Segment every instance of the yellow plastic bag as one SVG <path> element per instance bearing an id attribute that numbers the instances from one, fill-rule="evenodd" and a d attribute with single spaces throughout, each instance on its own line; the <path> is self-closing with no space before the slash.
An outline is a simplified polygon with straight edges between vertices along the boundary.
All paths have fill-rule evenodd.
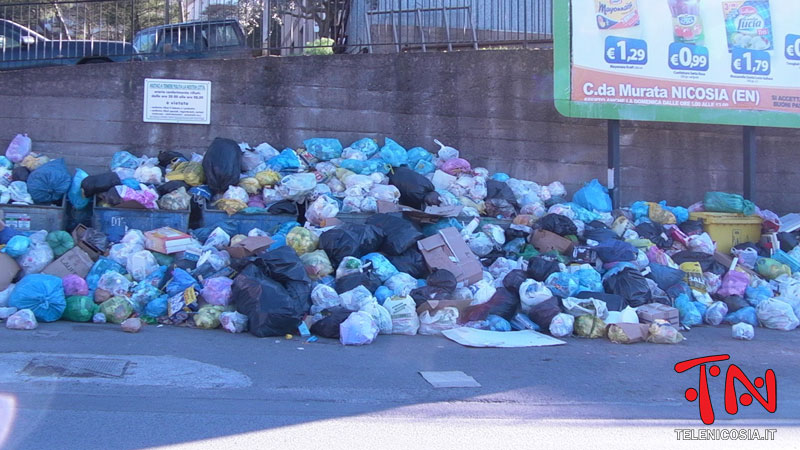
<path id="1" fill-rule="evenodd" d="M 304 265 L 307 273 L 312 280 L 318 280 L 332 274 L 334 270 L 332 265 L 327 255 L 324 250 L 317 250 L 312 252 L 303 254 L 300 258 Z"/>
<path id="2" fill-rule="evenodd" d="M 21 163 L 22 166 L 32 171 L 34 171 L 51 160 L 46 156 L 39 156 L 35 154 L 30 154 L 25 157 Z"/>
<path id="3" fill-rule="evenodd" d="M 194 323 L 198 328 L 209 329 L 214 329 L 220 327 L 220 315 L 226 309 L 222 306 L 212 305 L 207 305 L 200 308 L 198 312 L 194 316 Z"/>
<path id="4" fill-rule="evenodd" d="M 239 187 L 243 188 L 248 194 L 252 195 L 256 195 L 261 193 L 261 184 L 255 177 L 251 177 L 241 179 L 239 183 Z"/>
<path id="5" fill-rule="evenodd" d="M 273 186 L 279 183 L 282 177 L 279 173 L 272 170 L 267 170 L 256 173 L 255 177 L 262 187 Z"/>
<path id="6" fill-rule="evenodd" d="M 204 172 L 201 163 L 197 162 L 180 162 L 173 166 L 173 170 L 166 176 L 167 180 L 172 181 L 183 181 L 192 186 L 199 186 L 205 182 Z"/>
<path id="7" fill-rule="evenodd" d="M 213 205 L 218 209 L 224 211 L 229 215 L 233 215 L 247 207 L 247 205 L 239 200 L 227 199 L 221 199 Z"/>
<path id="8" fill-rule="evenodd" d="M 300 227 L 295 227 L 286 235 L 286 243 L 295 250 L 298 255 L 301 255 L 312 252 L 317 249 L 319 241 L 318 236 L 306 228 Z"/>
<path id="9" fill-rule="evenodd" d="M 677 222 L 675 215 L 671 212 L 664 209 L 659 204 L 655 203 L 648 203 L 649 207 L 649 217 L 652 221 L 663 225 L 672 224 L 676 224 Z"/>

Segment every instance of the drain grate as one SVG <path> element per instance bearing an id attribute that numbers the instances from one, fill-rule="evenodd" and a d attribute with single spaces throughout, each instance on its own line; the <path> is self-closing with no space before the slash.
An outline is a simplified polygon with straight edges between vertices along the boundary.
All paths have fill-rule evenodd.
<path id="1" fill-rule="evenodd" d="M 82 378 L 122 378 L 130 365 L 130 361 L 118 359 L 88 358 L 44 357 L 38 357 L 31 360 L 21 372 L 24 374 L 35 377 L 59 377 Z"/>

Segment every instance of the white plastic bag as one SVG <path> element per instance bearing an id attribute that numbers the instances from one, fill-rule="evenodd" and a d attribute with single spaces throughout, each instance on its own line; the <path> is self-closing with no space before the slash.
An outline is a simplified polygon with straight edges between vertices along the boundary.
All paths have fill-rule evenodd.
<path id="1" fill-rule="evenodd" d="M 129 256 L 144 250 L 144 247 L 139 245 L 123 243 L 119 243 L 112 246 L 109 251 L 109 259 L 116 262 L 121 265 L 126 267 Z"/>
<path id="2" fill-rule="evenodd" d="M 126 268 L 135 281 L 142 281 L 153 272 L 157 270 L 159 266 L 151 252 L 146 250 L 142 250 L 131 254 L 127 257 Z"/>
<path id="3" fill-rule="evenodd" d="M 795 314 L 791 305 L 777 299 L 771 298 L 763 301 L 756 307 L 756 311 L 759 323 L 766 328 L 786 331 L 790 331 L 796 328 L 800 325 L 800 321 Z"/>
<path id="4" fill-rule="evenodd" d="M 521 302 L 521 311 L 527 315 L 533 307 L 553 297 L 552 291 L 542 282 L 538 282 L 532 279 L 528 279 L 520 285 L 519 294 Z"/>
<path id="5" fill-rule="evenodd" d="M 469 306 L 476 306 L 488 302 L 496 292 L 493 282 L 483 279 L 468 287 L 472 294 L 473 299 Z"/>
<path id="6" fill-rule="evenodd" d="M 580 299 L 570 297 L 562 299 L 563 308 L 566 312 L 576 317 L 579 317 L 585 315 L 592 315 L 604 319 L 607 317 L 609 312 L 607 307 L 606 302 L 596 299 Z"/>
<path id="7" fill-rule="evenodd" d="M 731 252 L 734 256 L 739 258 L 739 264 L 745 267 L 750 269 L 754 269 L 757 261 L 759 257 L 757 250 L 753 248 L 749 247 L 748 248 L 741 250 L 734 248 L 731 249 Z"/>
<path id="8" fill-rule="evenodd" d="M 134 174 L 134 178 L 140 183 L 146 184 L 155 185 L 161 184 L 162 180 L 162 173 L 161 169 L 154 164 L 149 162 L 142 165 L 135 170 Z"/>
<path id="9" fill-rule="evenodd" d="M 204 245 L 203 248 L 204 251 L 211 248 L 215 248 L 220 249 L 229 245 L 230 243 L 230 235 L 221 228 L 217 227 L 211 232 Z"/>
<path id="10" fill-rule="evenodd" d="M 710 325 L 716 326 L 721 324 L 728 312 L 728 307 L 725 303 L 720 301 L 716 301 L 710 306 L 706 310 L 704 318 L 704 322 Z"/>
<path id="11" fill-rule="evenodd" d="M 236 312 L 223 312 L 219 319 L 223 329 L 228 332 L 233 333 L 240 333 L 246 331 L 248 323 L 248 318 L 246 315 Z"/>
<path id="12" fill-rule="evenodd" d="M 628 306 L 622 310 L 620 316 L 618 323 L 640 323 L 638 316 L 635 309 L 629 306 Z"/>
<path id="13" fill-rule="evenodd" d="M 17 259 L 17 262 L 22 269 L 24 275 L 35 274 L 39 273 L 54 260 L 54 254 L 51 248 L 43 239 L 40 234 L 43 233 L 46 237 L 46 232 L 39 232 L 31 236 L 31 244 L 27 253 Z M 40 235 L 38 239 L 34 237 Z"/>
<path id="14" fill-rule="evenodd" d="M 468 244 L 472 252 L 476 255 L 480 257 L 484 257 L 490 253 L 494 250 L 495 246 L 490 237 L 486 234 L 482 232 L 478 232 L 468 237 Z"/>
<path id="15" fill-rule="evenodd" d="M 359 311 L 371 302 L 376 301 L 370 292 L 366 287 L 360 285 L 353 289 L 344 293 L 340 294 L 341 305 L 351 311 Z"/>
<path id="16" fill-rule="evenodd" d="M 328 219 L 334 218 L 339 212 L 339 205 L 335 200 L 325 195 L 322 195 L 315 200 L 307 209 L 305 216 L 313 225 L 320 226 Z"/>
<path id="17" fill-rule="evenodd" d="M 740 340 L 752 340 L 754 337 L 754 330 L 753 326 L 749 324 L 744 322 L 740 322 L 732 326 L 732 338 Z"/>
<path id="18" fill-rule="evenodd" d="M 382 201 L 392 203 L 398 203 L 400 196 L 400 192 L 395 186 L 391 185 L 375 184 L 377 185 L 373 185 L 369 192 L 369 196 L 376 199 L 376 201 Z"/>
<path id="19" fill-rule="evenodd" d="M 309 193 L 311 193 L 317 184 L 316 177 L 313 173 L 299 173 L 284 177 L 277 188 L 278 193 L 285 199 L 297 202 L 302 202 Z"/>
<path id="20" fill-rule="evenodd" d="M 146 239 L 142 231 L 133 229 L 127 231 L 120 242 L 124 244 L 129 244 L 137 246 L 144 248 L 146 241 Z"/>
<path id="21" fill-rule="evenodd" d="M 403 297 L 408 296 L 413 289 L 417 288 L 417 280 L 415 279 L 407 273 L 399 273 L 389 278 L 384 285 L 393 291 L 393 295 Z"/>
<path id="22" fill-rule="evenodd" d="M 12 202 L 29 204 L 33 204 L 33 200 L 31 196 L 28 192 L 26 183 L 21 181 L 15 181 L 10 183 L 8 190 Z"/>
<path id="23" fill-rule="evenodd" d="M 445 307 L 431 315 L 429 311 L 424 311 L 419 317 L 420 326 L 419 329 L 419 334 L 424 335 L 441 335 L 443 331 L 458 327 L 458 322 L 459 314 L 458 309 L 451 307 Z"/>
<path id="24" fill-rule="evenodd" d="M 338 279 L 351 274 L 357 273 L 361 273 L 363 270 L 363 264 L 361 260 L 355 257 L 347 256 L 340 263 L 337 269 L 336 274 L 336 278 Z"/>
<path id="25" fill-rule="evenodd" d="M 340 324 L 340 342 L 344 345 L 364 345 L 371 344 L 375 339 L 379 333 L 379 329 L 373 318 L 367 313 L 362 311 L 352 312 L 345 321 Z"/>
<path id="26" fill-rule="evenodd" d="M 549 327 L 550 334 L 555 337 L 563 337 L 571 335 L 574 329 L 574 316 L 568 314 L 558 313 L 552 320 Z"/>
<path id="27" fill-rule="evenodd" d="M 234 200 L 239 201 L 246 204 L 249 200 L 249 196 L 245 190 L 245 189 L 238 186 L 230 186 L 224 194 L 222 199 Z"/>
<path id="28" fill-rule="evenodd" d="M 452 147 L 446 146 L 439 141 L 438 139 L 434 139 L 434 143 L 440 146 L 440 148 L 437 154 L 442 161 L 446 161 L 450 159 L 457 158 L 460 156 L 460 152 L 456 149 Z"/>
<path id="29" fill-rule="evenodd" d="M 379 329 L 380 334 L 392 334 L 393 328 L 392 318 L 387 309 L 379 304 L 375 300 L 362 308 L 361 311 L 368 313 L 372 317 Z"/>
<path id="30" fill-rule="evenodd" d="M 688 247 L 691 251 L 704 253 L 709 254 L 714 254 L 716 250 L 716 246 L 708 233 L 704 233 L 697 235 L 690 236 L 688 240 Z"/>
<path id="31" fill-rule="evenodd" d="M 385 301 L 384 306 L 389 312 L 392 318 L 392 334 L 416 335 L 420 325 L 419 317 L 416 312 L 416 305 L 413 299 L 407 296 L 403 297 L 398 297 L 394 296 L 389 298 Z"/>
<path id="32" fill-rule="evenodd" d="M 317 284 L 312 291 L 311 296 L 312 304 L 320 308 L 320 310 L 341 305 L 341 300 L 334 288 L 323 284 Z"/>
<path id="33" fill-rule="evenodd" d="M 23 309 L 18 311 L 9 317 L 6 321 L 6 326 L 8 329 L 21 330 L 32 330 L 37 328 L 38 323 L 32 310 L 28 309 Z"/>

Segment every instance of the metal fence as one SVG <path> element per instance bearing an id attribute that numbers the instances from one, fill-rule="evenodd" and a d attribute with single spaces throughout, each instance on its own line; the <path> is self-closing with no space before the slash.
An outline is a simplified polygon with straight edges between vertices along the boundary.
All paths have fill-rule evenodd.
<path id="1" fill-rule="evenodd" d="M 12 62 L 58 59 L 65 64 L 128 59 L 184 58 L 265 54 L 277 55 L 448 50 L 505 46 L 519 46 L 550 42 L 552 37 L 552 0 L 91 0 L 26 2 L 0 0 L 0 68 L 26 67 Z"/>

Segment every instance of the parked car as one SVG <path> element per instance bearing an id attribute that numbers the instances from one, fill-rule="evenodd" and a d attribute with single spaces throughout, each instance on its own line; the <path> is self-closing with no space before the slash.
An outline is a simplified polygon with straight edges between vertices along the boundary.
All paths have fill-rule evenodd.
<path id="1" fill-rule="evenodd" d="M 131 43 L 115 41 L 87 40 L 51 40 L 22 25 L 0 18 L 0 70 L 6 70 L 58 65 L 68 65 L 128 61 L 137 59 L 134 48 Z"/>
<path id="2" fill-rule="evenodd" d="M 135 48 L 142 55 L 142 59 L 148 61 L 170 59 L 234 58 L 250 57 L 258 54 L 256 50 L 250 49 L 246 43 L 244 31 L 237 20 L 224 20 L 198 21 L 157 26 L 144 29 L 135 34 L 133 42 Z"/>

